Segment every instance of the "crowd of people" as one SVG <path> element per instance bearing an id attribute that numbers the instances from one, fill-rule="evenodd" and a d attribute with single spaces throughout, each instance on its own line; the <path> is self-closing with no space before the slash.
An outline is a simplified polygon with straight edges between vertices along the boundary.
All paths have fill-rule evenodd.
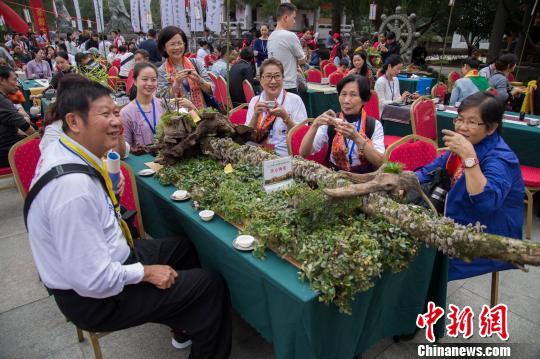
<path id="1" fill-rule="evenodd" d="M 16 108 L 10 98 L 19 90 L 15 70 L 25 71 L 28 79 L 51 78 L 50 86 L 56 90 L 56 102 L 51 104 L 43 123 L 41 157 L 32 185 L 51 178 L 50 173 L 59 166 L 73 163 L 92 167 L 98 174 L 96 178 L 83 173 L 73 173 L 41 186 L 41 195 L 35 194 L 28 215 L 29 238 L 39 275 L 63 313 L 80 328 L 95 331 L 112 331 L 148 322 L 158 322 L 172 327 L 174 347 L 192 346 L 191 358 L 226 358 L 230 355 L 231 333 L 229 293 L 220 275 L 199 269 L 197 255 L 187 238 L 136 240 L 132 244 L 115 210 L 116 198 L 105 184 L 108 175 L 102 171 L 102 158 L 113 148 L 125 157 L 130 151 L 135 153 L 154 142 L 157 126 L 166 110 L 160 98 L 176 98 L 180 106 L 190 111 L 212 106 L 215 86 L 208 73 L 227 78 L 233 106 L 246 103 L 241 83 L 245 80 L 261 90 L 249 101 L 245 123 L 256 131 L 256 143 L 282 156 L 288 156 L 287 137 L 290 130 L 309 116 L 300 94 L 305 84 L 304 70 L 319 66 L 326 52 L 345 77 L 336 85 L 340 111 L 327 110 L 315 119 L 301 142 L 300 156 L 308 156 L 327 148 L 326 158 L 329 168 L 360 173 L 374 171 L 382 165 L 385 151 L 383 126 L 380 121 L 367 115 L 365 106 L 375 91 L 381 110 L 388 104 L 420 96 L 406 92 L 401 93 L 397 77 L 403 64 L 394 32 L 380 33 L 375 43 L 365 38 L 354 51 L 339 33 L 330 34 L 322 46 L 311 29 L 295 34 L 296 7 L 288 3 L 278 5 L 276 28 L 270 33 L 268 25 L 261 25 L 260 34 L 236 47 L 217 42 L 207 30 L 197 49 L 189 49 L 188 37 L 179 27 L 171 26 L 128 41 L 116 30 L 109 37 L 95 33 L 74 31 L 53 44 L 44 36 L 10 35 L 0 50 L 4 63 L 0 68 L 0 167 L 6 167 L 9 148 L 23 136 L 34 132 L 30 118 L 21 107 Z M 446 153 L 417 172 L 420 182 L 431 181 L 435 168 L 446 168 L 452 180 L 447 199 L 446 215 L 463 224 L 479 222 L 487 227 L 485 232 L 521 238 L 524 189 L 517 158 L 500 135 L 505 100 L 522 90 L 512 87 L 508 79 L 517 62 L 514 54 L 503 54 L 481 71 L 479 62 L 473 58 L 464 60 L 462 70 L 464 77 L 455 83 L 449 102 L 458 105 L 454 131 L 443 130 Z M 118 76 L 126 81 L 131 101 L 120 110 L 111 99 L 111 90 L 83 76 L 97 66 L 108 70 L 111 66 L 118 67 Z M 508 268 L 506 264 L 482 259 L 470 264 L 453 259 L 450 268 L 450 280 Z M 380 52 L 381 65 L 369 62 L 368 48 Z M 492 87 L 499 95 L 486 92 Z"/>

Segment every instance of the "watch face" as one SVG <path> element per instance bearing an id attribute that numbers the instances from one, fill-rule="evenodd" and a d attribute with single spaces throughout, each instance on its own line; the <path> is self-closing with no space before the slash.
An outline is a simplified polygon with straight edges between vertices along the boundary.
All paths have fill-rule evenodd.
<path id="1" fill-rule="evenodd" d="M 465 162 L 465 166 L 468 168 L 473 167 L 475 163 L 474 159 L 470 158 L 467 158 Z"/>

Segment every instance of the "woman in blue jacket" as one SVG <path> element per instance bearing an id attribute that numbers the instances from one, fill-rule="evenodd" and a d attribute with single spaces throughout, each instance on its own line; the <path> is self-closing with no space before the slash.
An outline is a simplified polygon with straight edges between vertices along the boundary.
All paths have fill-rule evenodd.
<path id="1" fill-rule="evenodd" d="M 446 168 L 451 179 L 452 184 L 447 196 L 445 214 L 446 216 L 463 225 L 479 223 L 485 227 L 485 232 L 522 240 L 524 186 L 519 163 L 516 156 L 501 137 L 502 120 L 504 111 L 503 104 L 494 95 L 487 92 L 479 92 L 464 99 L 458 109 L 458 115 L 454 121 L 455 131 L 443 130 L 443 140 L 449 151 L 416 173 L 421 183 L 432 181 L 431 172 L 438 168 Z M 457 280 L 496 271 L 513 268 L 509 263 L 479 258 L 470 263 L 466 263 L 458 259 L 451 259 L 449 269 L 448 280 Z"/>

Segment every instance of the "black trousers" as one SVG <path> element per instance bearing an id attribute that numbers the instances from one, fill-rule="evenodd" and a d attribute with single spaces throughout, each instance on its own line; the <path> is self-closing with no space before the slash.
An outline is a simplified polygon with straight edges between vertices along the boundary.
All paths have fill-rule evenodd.
<path id="1" fill-rule="evenodd" d="M 198 257 L 189 240 L 178 238 L 169 239 L 136 240 L 134 249 L 126 264 L 141 261 L 144 265 L 159 264 L 166 264 L 176 269 L 178 276 L 173 286 L 164 291 L 145 281 L 135 285 L 127 285 L 121 293 L 115 296 L 101 299 L 82 297 L 73 291 L 51 290 L 62 313 L 81 329 L 99 332 L 120 330 L 150 322 L 165 324 L 178 331 L 185 331 L 192 340 L 191 359 L 216 359 L 229 357 L 231 348 L 231 309 L 228 289 L 223 279 L 218 274 L 198 268 Z"/>

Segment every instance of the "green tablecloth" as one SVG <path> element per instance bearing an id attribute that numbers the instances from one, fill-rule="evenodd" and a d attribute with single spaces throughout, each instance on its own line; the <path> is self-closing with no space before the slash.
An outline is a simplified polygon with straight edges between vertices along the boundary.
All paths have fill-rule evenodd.
<path id="1" fill-rule="evenodd" d="M 413 93 L 418 90 L 419 91 L 425 91 L 425 88 L 421 89 L 417 89 L 418 81 L 418 79 L 398 77 L 400 88 L 400 93 L 407 91 L 411 93 Z M 430 77 L 431 81 L 430 89 L 434 86 L 436 82 L 436 78 L 431 78 Z M 424 95 L 423 92 L 422 95 Z"/>
<path id="2" fill-rule="evenodd" d="M 326 94 L 322 92 L 310 90 L 308 88 L 308 91 L 302 95 L 302 99 L 305 105 L 307 113 L 309 118 L 315 118 L 321 114 L 329 109 L 333 109 L 336 113 L 340 111 L 340 107 L 337 93 L 332 93 Z"/>
<path id="3" fill-rule="evenodd" d="M 522 165 L 540 167 L 540 127 L 535 127 L 503 121 L 502 136 L 505 141 L 516 154 Z M 443 148 L 442 136 L 441 129 L 447 129 L 454 130 L 453 119 L 457 114 L 444 111 L 437 111 L 438 137 L 438 145 Z M 391 135 L 404 136 L 412 133 L 412 128 L 410 124 L 404 124 L 388 121 L 384 121 L 383 125 L 385 134 Z M 519 115 L 514 113 L 507 113 L 510 114 Z"/>
<path id="4" fill-rule="evenodd" d="M 34 80 L 29 79 L 31 80 L 20 80 L 21 85 L 23 94 L 24 94 L 25 100 L 25 104 L 24 102 L 23 107 L 28 113 L 32 104 L 30 100 L 30 88 L 38 87 L 42 87 L 39 83 Z"/>
<path id="5" fill-rule="evenodd" d="M 231 244 L 238 232 L 236 228 L 216 216 L 212 222 L 202 222 L 189 202 L 173 202 L 169 198 L 176 188 L 161 186 L 156 179 L 136 175 L 145 229 L 152 237 L 161 237 L 176 234 L 186 234 L 197 248 L 203 267 L 217 271 L 225 278 L 229 287 L 233 306 L 247 322 L 260 332 L 263 337 L 273 343 L 276 358 L 307 358 L 311 359 L 352 358 L 354 354 L 363 352 L 384 337 L 414 331 L 417 314 L 424 311 L 426 300 L 434 300 L 439 306 L 446 307 L 447 259 L 433 249 L 422 248 L 407 270 L 396 274 L 386 273 L 377 281 L 374 288 L 357 296 L 352 304 L 353 316 L 340 314 L 335 306 L 320 303 L 308 283 L 298 281 L 298 269 L 269 251 L 265 260 L 260 260 L 247 253 L 240 252 L 234 249 Z M 132 155 L 126 160 L 136 172 L 144 168 L 144 163 L 154 159 L 149 155 L 137 157 Z M 440 320 L 437 329 L 437 336 L 444 335 L 444 321 Z"/>

